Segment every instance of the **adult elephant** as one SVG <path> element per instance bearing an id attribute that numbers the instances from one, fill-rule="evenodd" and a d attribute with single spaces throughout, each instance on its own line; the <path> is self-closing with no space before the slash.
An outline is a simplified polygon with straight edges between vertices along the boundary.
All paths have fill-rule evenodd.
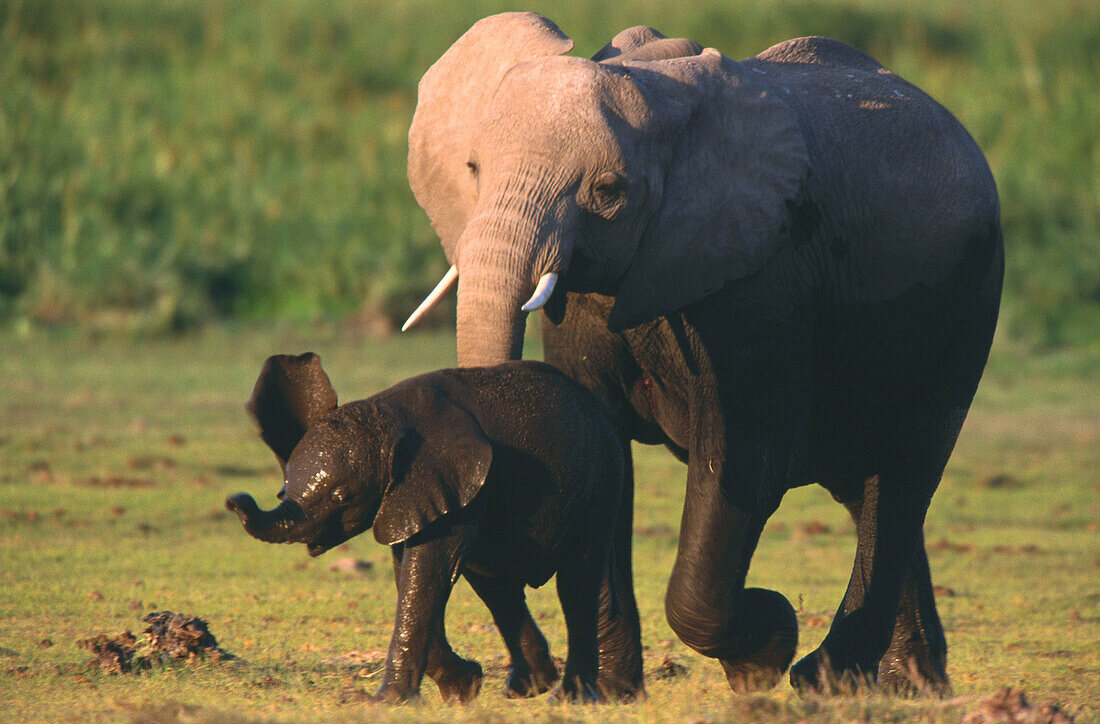
<path id="1" fill-rule="evenodd" d="M 409 180 L 454 266 L 425 309 L 458 278 L 458 362 L 478 366 L 520 357 L 527 311 L 545 304 L 545 357 L 610 402 L 625 437 L 667 445 L 689 468 L 678 553 L 666 596 L 667 619 L 686 645 L 721 662 L 734 691 L 773 686 L 792 661 L 798 621 L 788 601 L 776 592 L 745 587 L 746 573 L 764 523 L 789 488 L 817 481 L 850 510 L 859 530 L 851 581 L 824 642 L 790 671 L 794 685 L 828 692 L 868 678 L 894 688 L 947 691 L 946 645 L 935 605 L 922 535 L 924 518 L 984 368 L 998 313 L 1004 265 L 996 187 L 981 152 L 960 124 L 931 98 L 852 47 L 819 37 L 786 41 L 742 62 L 641 26 L 621 32 L 591 60 L 563 56 L 573 44 L 552 22 L 538 15 L 514 13 L 485 18 L 463 35 L 424 76 L 410 133 Z M 605 586 L 601 647 L 620 651 L 618 670 L 605 673 L 625 691 L 641 688 L 640 640 L 631 583 L 627 576 Z M 630 490 L 616 537 L 621 570 L 630 570 Z"/>

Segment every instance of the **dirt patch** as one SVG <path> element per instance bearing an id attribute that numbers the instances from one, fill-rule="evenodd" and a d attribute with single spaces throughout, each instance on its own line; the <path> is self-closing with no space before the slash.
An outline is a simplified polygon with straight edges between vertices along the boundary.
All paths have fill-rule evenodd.
<path id="1" fill-rule="evenodd" d="M 126 462 L 127 467 L 131 470 L 140 471 L 161 471 L 161 472 L 174 470 L 179 466 L 175 459 L 165 456 L 143 455 L 136 455 L 128 458 Z"/>
<path id="2" fill-rule="evenodd" d="M 371 671 L 376 671 L 384 666 L 387 656 L 387 652 L 381 649 L 368 651 L 353 650 L 345 654 L 327 659 L 323 663 L 339 668 L 364 669 Z"/>
<path id="3" fill-rule="evenodd" d="M 633 533 L 638 536 L 663 538 L 668 537 L 673 537 L 678 534 L 676 530 L 670 526 L 666 525 L 650 525 L 646 526 L 634 526 Z"/>
<path id="4" fill-rule="evenodd" d="M 106 475 L 104 476 L 95 475 L 76 481 L 77 485 L 88 487 L 125 488 L 147 488 L 154 487 L 155 483 L 152 479 L 144 478 L 134 478 L 115 475 Z"/>
<path id="5" fill-rule="evenodd" d="M 107 673 L 129 673 L 148 668 L 155 662 L 165 664 L 174 661 L 194 662 L 208 657 L 214 661 L 232 660 L 237 658 L 220 648 L 207 623 L 199 618 L 166 611 L 149 613 L 141 619 L 149 625 L 144 629 L 145 641 L 141 642 L 129 631 L 113 634 L 101 634 L 77 641 L 77 645 L 92 652 L 95 656 L 88 662 L 89 666 Z"/>
<path id="6" fill-rule="evenodd" d="M 79 647 L 92 652 L 95 656 L 88 662 L 89 668 L 96 668 L 105 673 L 127 673 L 149 667 L 148 661 L 143 657 L 134 662 L 139 640 L 128 631 L 122 633 L 110 634 L 102 634 L 89 638 L 76 641 Z"/>
<path id="7" fill-rule="evenodd" d="M 1008 473 L 999 473 L 984 477 L 978 481 L 978 486 L 982 488 L 993 489 L 1018 489 L 1024 487 L 1024 483 L 1016 477 Z"/>
<path id="8" fill-rule="evenodd" d="M 820 521 L 813 520 L 804 522 L 798 524 L 797 533 L 802 536 L 811 536 L 826 535 L 832 532 L 830 526 Z"/>
<path id="9" fill-rule="evenodd" d="M 1006 688 L 980 701 L 976 709 L 963 718 L 963 724 L 984 724 L 1022 722 L 1033 724 L 1068 724 L 1074 720 L 1056 704 L 1048 703 L 1035 708 L 1029 704 L 1023 691 L 1018 689 Z"/>
<path id="10" fill-rule="evenodd" d="M 364 574 L 372 571 L 373 565 L 370 561 L 349 557 L 345 557 L 337 560 L 328 565 L 328 570 L 334 572 L 350 574 Z"/>
<path id="11" fill-rule="evenodd" d="M 689 673 L 689 669 L 685 666 L 672 658 L 666 656 L 656 668 L 652 674 L 656 679 L 665 680 L 679 678 L 685 676 Z"/>
<path id="12" fill-rule="evenodd" d="M 945 551 L 963 553 L 973 552 L 974 546 L 966 544 L 955 543 L 942 538 L 937 541 L 927 546 L 927 550 L 932 551 Z"/>

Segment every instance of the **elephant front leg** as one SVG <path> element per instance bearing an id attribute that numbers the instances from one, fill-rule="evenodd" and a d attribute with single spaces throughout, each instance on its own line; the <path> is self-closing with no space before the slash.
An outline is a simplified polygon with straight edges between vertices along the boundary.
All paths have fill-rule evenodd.
<path id="1" fill-rule="evenodd" d="M 797 646 L 797 617 L 786 597 L 774 591 L 744 587 L 747 570 L 767 516 L 764 512 L 752 511 L 732 505 L 720 488 L 718 469 L 721 465 L 697 456 L 691 462 L 677 557 L 666 595 L 666 615 L 671 626 L 683 642 L 703 655 L 719 659 L 730 686 L 737 694 L 765 690 L 775 685 L 789 666 Z"/>
<path id="2" fill-rule="evenodd" d="M 598 632 L 599 664 L 599 687 L 602 694 L 610 699 L 625 702 L 644 700 L 646 696 L 643 680 L 643 664 L 639 615 L 634 593 L 632 573 L 632 552 L 634 485 L 630 440 L 624 438 L 624 479 L 613 536 L 610 558 L 600 589 Z"/>
<path id="3" fill-rule="evenodd" d="M 483 670 L 478 662 L 465 659 L 456 654 L 450 646 L 446 635 L 444 617 L 439 615 L 436 619 L 430 642 L 425 673 L 435 682 L 444 701 L 448 703 L 470 701 L 478 696 L 483 676 Z M 401 573 L 400 557 L 395 547 L 394 556 L 395 577 L 399 577 Z"/>
<path id="4" fill-rule="evenodd" d="M 477 696 L 482 678 L 481 665 L 458 657 L 447 643 L 444 625 L 444 612 L 464 546 L 459 535 L 412 546 L 397 545 L 393 547 L 395 575 L 398 591 L 398 600 L 394 629 L 386 662 L 382 686 L 372 699 L 379 702 L 398 703 L 418 697 L 421 682 L 425 672 L 436 682 L 445 701 L 469 701 Z"/>

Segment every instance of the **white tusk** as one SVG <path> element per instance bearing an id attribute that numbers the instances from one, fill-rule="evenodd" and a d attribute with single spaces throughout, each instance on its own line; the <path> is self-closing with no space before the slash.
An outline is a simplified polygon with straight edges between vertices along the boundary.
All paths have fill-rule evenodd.
<path id="1" fill-rule="evenodd" d="M 528 312 L 537 310 L 543 307 L 549 300 L 553 292 L 558 277 L 558 273 L 550 272 L 543 275 L 539 280 L 535 290 L 529 301 L 521 307 L 522 311 Z"/>
<path id="2" fill-rule="evenodd" d="M 443 278 L 404 323 L 401 329 L 402 333 L 412 327 L 436 305 L 454 286 L 458 279 L 458 271 L 456 266 L 452 265 Z"/>

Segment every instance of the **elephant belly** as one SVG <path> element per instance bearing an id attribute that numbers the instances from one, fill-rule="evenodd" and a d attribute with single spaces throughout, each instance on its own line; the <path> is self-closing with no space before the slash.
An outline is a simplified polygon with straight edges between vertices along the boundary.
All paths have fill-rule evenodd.
<path id="1" fill-rule="evenodd" d="M 531 465 L 529 460 L 513 460 L 500 466 L 500 473 L 486 483 L 483 514 L 477 539 L 468 559 L 475 569 L 493 577 L 519 579 L 534 587 L 541 586 L 554 575 L 562 556 L 570 554 L 584 534 L 583 527 L 577 522 L 585 519 L 584 513 L 589 499 L 587 486 L 564 484 L 548 474 L 545 468 Z"/>

